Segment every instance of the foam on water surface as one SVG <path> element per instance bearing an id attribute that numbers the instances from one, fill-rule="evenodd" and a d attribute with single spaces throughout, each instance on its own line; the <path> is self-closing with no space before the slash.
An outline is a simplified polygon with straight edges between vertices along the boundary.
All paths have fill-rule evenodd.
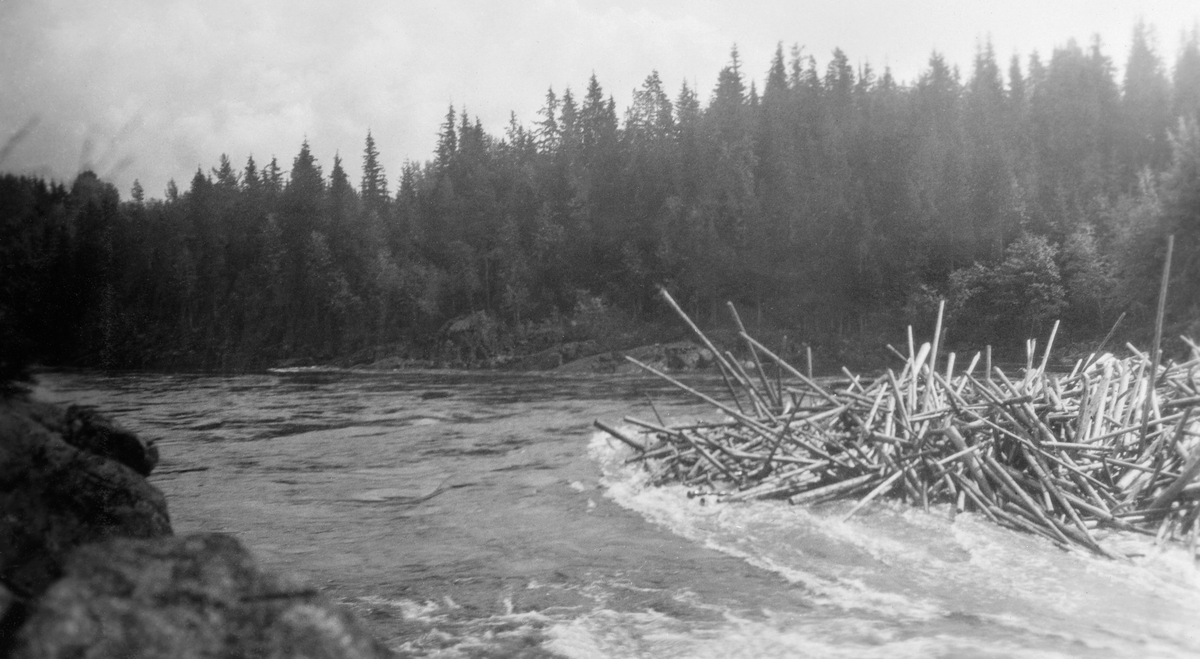
<path id="1" fill-rule="evenodd" d="M 878 502 L 842 522 L 851 502 L 807 508 L 774 501 L 728 504 L 689 496 L 683 487 L 651 487 L 641 466 L 624 464 L 630 450 L 588 429 L 593 418 L 618 418 L 643 401 L 651 383 L 629 380 L 444 373 L 360 374 L 301 372 L 243 376 L 61 374 L 47 377 L 38 394 L 48 400 L 95 404 L 163 447 L 163 463 L 151 480 L 168 494 L 177 531 L 235 532 L 270 569 L 295 570 L 361 614 L 366 623 L 402 656 L 447 657 L 1179 657 L 1200 655 L 1200 577 L 1185 550 L 1155 548 L 1150 538 L 1109 534 L 1104 541 L 1140 557 L 1125 563 L 1061 550 L 1039 538 L 1000 528 L 977 516 Z M 703 413 L 666 387 L 648 392 L 667 416 Z M 430 390 L 453 395 L 423 398 Z"/>
<path id="2" fill-rule="evenodd" d="M 1139 538 L 1123 538 L 1124 543 L 1141 543 L 1146 556 L 1131 562 L 1110 561 L 1076 551 L 1065 552 L 1038 538 L 1003 529 L 971 513 L 953 518 L 946 507 L 925 511 L 897 502 L 875 504 L 847 522 L 842 519 L 851 502 L 808 508 L 772 501 L 726 504 L 689 496 L 681 485 L 649 486 L 647 472 L 639 465 L 625 465 L 630 450 L 597 432 L 589 444 L 590 455 L 600 464 L 608 498 L 681 536 L 765 569 L 805 589 L 812 609 L 769 613 L 767 621 L 728 616 L 728 624 L 689 656 L 1000 656 L 1193 656 L 1200 652 L 1200 578 L 1190 558 L 1178 547 L 1158 548 Z"/>

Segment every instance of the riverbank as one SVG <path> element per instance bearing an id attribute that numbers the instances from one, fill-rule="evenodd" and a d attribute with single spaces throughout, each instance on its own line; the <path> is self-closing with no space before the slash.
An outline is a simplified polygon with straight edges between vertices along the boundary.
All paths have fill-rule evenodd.
<path id="1" fill-rule="evenodd" d="M 703 328 L 710 343 L 701 345 L 687 326 L 674 315 L 644 319 L 598 303 L 578 309 L 569 316 L 557 316 L 535 323 L 506 325 L 478 311 L 446 324 L 439 332 L 410 343 L 373 346 L 339 356 L 281 359 L 267 365 L 276 368 L 322 366 L 383 371 L 415 369 L 493 370 L 513 372 L 559 371 L 569 373 L 633 373 L 639 370 L 625 361 L 626 355 L 665 370 L 715 370 L 716 361 L 709 345 L 724 355 L 728 353 L 751 370 L 755 365 L 735 318 L 729 317 Z M 758 323 L 750 330 L 757 339 L 781 358 L 815 376 L 843 376 L 845 368 L 860 373 L 880 373 L 896 364 L 894 345 L 903 351 L 909 340 L 904 326 L 898 318 L 895 325 L 877 324 L 848 333 L 836 332 L 810 335 L 797 328 Z M 1099 339 L 1074 337 L 1057 333 L 1050 369 L 1067 369 L 1100 347 Z M 991 351 L 993 363 L 1018 366 L 1026 362 L 1028 345 L 959 345 L 951 335 L 945 351 L 961 350 L 968 360 L 975 352 Z M 1119 346 L 1109 344 L 1104 348 L 1119 352 Z M 1042 345 L 1050 337 L 1033 337 Z"/>

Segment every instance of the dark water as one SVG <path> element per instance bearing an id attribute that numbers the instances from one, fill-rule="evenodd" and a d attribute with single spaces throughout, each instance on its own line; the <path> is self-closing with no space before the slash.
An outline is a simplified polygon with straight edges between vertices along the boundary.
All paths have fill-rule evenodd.
<path id="1" fill-rule="evenodd" d="M 402 656 L 461 657 L 1172 657 L 1200 655 L 1200 570 L 1180 547 L 1159 548 L 1140 538 L 1113 536 L 1107 542 L 1142 555 L 1130 562 L 1105 561 L 992 526 L 985 519 L 883 504 L 842 523 L 847 504 L 808 509 L 767 502 L 732 505 L 707 504 L 675 488 L 645 488 L 640 471 L 625 466 L 622 446 L 591 430 L 592 419 L 654 418 L 645 396 L 676 421 L 707 412 L 652 380 L 437 372 L 386 374 L 309 371 L 246 376 L 44 374 L 36 392 L 43 399 L 97 404 L 133 429 L 160 442 L 164 460 L 151 480 L 168 495 L 176 532 L 221 531 L 236 533 L 268 568 L 298 572 L 356 611 Z M 701 378 L 697 385 L 716 391 L 716 383 Z"/>

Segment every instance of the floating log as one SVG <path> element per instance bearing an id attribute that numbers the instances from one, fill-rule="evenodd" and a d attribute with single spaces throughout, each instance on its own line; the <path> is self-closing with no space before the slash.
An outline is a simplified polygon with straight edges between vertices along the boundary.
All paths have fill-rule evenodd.
<path id="1" fill-rule="evenodd" d="M 805 506 L 843 498 L 856 501 L 844 518 L 853 517 L 878 498 L 899 498 L 924 507 L 945 503 L 952 511 L 979 512 L 998 524 L 1043 536 L 1060 545 L 1080 547 L 1107 557 L 1117 556 L 1099 543 L 1093 531 L 1105 527 L 1194 544 L 1200 531 L 1200 415 L 1200 348 L 1187 363 L 1154 364 L 1154 355 L 1129 346 L 1131 355 L 1091 354 L 1065 376 L 1046 372 L 1059 327 L 1057 322 L 1038 360 L 1037 343 L 1030 341 L 1024 373 L 1014 379 L 992 364 L 990 348 L 971 357 L 966 371 L 955 373 L 955 354 L 943 352 L 941 307 L 933 341 L 917 346 L 910 327 L 907 354 L 891 349 L 904 364 L 871 380 L 843 369 L 845 380 L 819 382 L 750 336 L 729 304 L 749 358 L 720 352 L 664 290 L 662 296 L 717 358 L 731 403 L 725 403 L 637 360 L 628 360 L 714 407 L 727 421 L 670 426 L 657 416 L 658 424 L 627 418 L 644 435 L 642 442 L 599 420 L 595 425 L 638 452 L 630 461 L 645 464 L 655 484 L 682 483 L 728 503 L 772 497 Z M 775 383 L 765 377 L 764 362 L 776 362 L 779 374 Z M 741 367 L 753 362 L 757 377 Z M 973 374 L 982 362 L 983 375 Z"/>

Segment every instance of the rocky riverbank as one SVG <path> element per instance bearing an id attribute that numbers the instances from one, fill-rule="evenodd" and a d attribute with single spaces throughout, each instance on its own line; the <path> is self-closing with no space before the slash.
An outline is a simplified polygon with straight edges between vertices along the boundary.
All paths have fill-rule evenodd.
<path id="1" fill-rule="evenodd" d="M 165 496 L 145 479 L 159 462 L 158 449 L 91 408 L 73 406 L 66 409 L 17 397 L 0 400 L 0 658 L 103 657 L 386 657 L 392 654 L 349 613 L 309 586 L 291 578 L 263 572 L 236 538 L 223 534 L 173 535 Z"/>

